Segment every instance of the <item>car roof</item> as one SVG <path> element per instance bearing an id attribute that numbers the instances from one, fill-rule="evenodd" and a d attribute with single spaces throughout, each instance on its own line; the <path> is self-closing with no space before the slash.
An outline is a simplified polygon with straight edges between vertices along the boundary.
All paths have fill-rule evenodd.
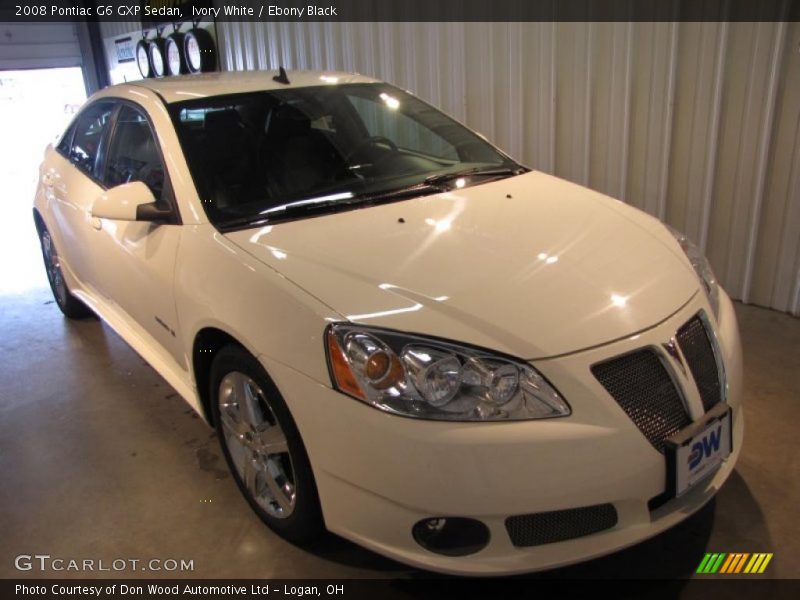
<path id="1" fill-rule="evenodd" d="M 171 77 L 146 79 L 112 86 L 107 90 L 112 93 L 116 90 L 145 87 L 157 93 L 168 103 L 224 94 L 232 94 L 277 89 L 284 89 L 348 83 L 380 83 L 379 80 L 353 73 L 330 71 L 307 71 L 287 71 L 289 85 L 272 80 L 278 71 L 261 71 L 219 72 Z"/>

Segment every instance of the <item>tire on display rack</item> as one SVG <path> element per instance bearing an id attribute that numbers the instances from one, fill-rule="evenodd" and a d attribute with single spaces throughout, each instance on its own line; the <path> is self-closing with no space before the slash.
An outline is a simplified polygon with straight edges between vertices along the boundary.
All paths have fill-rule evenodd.
<path id="1" fill-rule="evenodd" d="M 192 73 L 200 73 L 215 70 L 217 62 L 216 49 L 213 38 L 208 31 L 196 27 L 185 34 L 184 41 L 184 52 L 188 69 Z"/>
<path id="2" fill-rule="evenodd" d="M 138 68 L 141 75 L 145 79 L 153 76 L 153 72 L 149 49 L 149 43 L 146 39 L 142 39 L 137 42 L 135 55 Z"/>
<path id="3" fill-rule="evenodd" d="M 148 52 L 152 69 L 153 76 L 158 77 L 162 77 L 167 74 L 166 55 L 166 49 L 165 51 L 166 41 L 164 38 L 158 37 L 149 42 Z"/>
<path id="4" fill-rule="evenodd" d="M 186 56 L 184 48 L 185 38 L 185 33 L 175 32 L 167 36 L 165 44 L 166 66 L 167 74 L 174 76 L 185 74 L 189 72 L 187 65 Z"/>

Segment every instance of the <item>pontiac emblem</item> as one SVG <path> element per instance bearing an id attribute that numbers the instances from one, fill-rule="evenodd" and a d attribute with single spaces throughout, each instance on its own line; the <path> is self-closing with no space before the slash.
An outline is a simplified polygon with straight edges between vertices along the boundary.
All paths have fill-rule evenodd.
<path id="1" fill-rule="evenodd" d="M 661 345 L 679 367 L 686 377 L 686 371 L 684 363 L 681 355 L 677 345 L 676 339 L 673 337 L 667 342 Z"/>

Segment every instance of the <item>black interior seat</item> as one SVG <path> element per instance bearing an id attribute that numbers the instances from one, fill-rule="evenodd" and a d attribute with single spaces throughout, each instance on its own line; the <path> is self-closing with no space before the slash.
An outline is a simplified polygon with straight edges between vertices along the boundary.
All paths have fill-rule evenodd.
<path id="1" fill-rule="evenodd" d="M 203 150 L 203 161 L 206 167 L 207 186 L 215 205 L 221 209 L 250 199 L 247 192 L 257 186 L 255 164 L 256 143 L 251 132 L 244 126 L 235 108 L 208 112 L 205 116 L 204 130 L 206 139 Z"/>
<path id="2" fill-rule="evenodd" d="M 301 195 L 309 190 L 332 182 L 341 174 L 346 171 L 346 164 L 334 146 L 322 132 L 311 127 L 311 118 L 294 106 L 285 104 L 272 109 L 267 119 L 265 144 L 266 148 L 267 166 L 271 178 L 276 182 L 281 194 L 287 197 Z"/>

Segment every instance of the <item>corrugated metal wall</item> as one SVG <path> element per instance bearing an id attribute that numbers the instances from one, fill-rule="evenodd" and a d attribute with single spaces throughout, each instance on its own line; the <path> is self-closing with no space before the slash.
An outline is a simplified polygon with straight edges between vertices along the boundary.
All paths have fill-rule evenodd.
<path id="1" fill-rule="evenodd" d="M 355 71 L 384 79 L 414 92 L 473 127 L 529 165 L 616 196 L 686 231 L 707 253 L 721 281 L 734 297 L 800 315 L 800 23 L 622 23 L 218 23 L 221 60 L 226 69 L 310 68 Z"/>

